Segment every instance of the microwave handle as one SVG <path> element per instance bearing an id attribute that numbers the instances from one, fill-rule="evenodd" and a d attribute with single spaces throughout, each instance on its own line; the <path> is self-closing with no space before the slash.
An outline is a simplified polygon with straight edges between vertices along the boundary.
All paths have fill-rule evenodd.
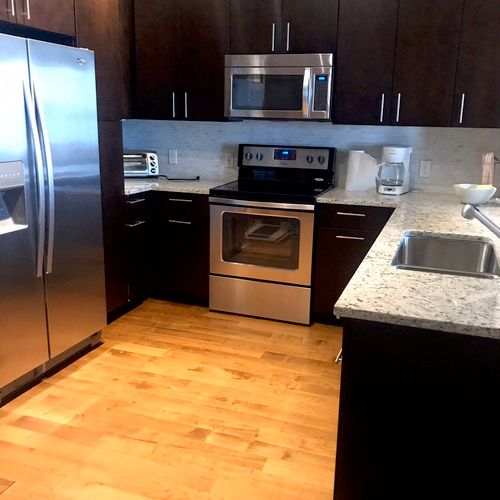
<path id="1" fill-rule="evenodd" d="M 308 118 L 309 112 L 312 108 L 314 100 L 313 99 L 313 92 L 312 79 L 311 77 L 312 69 L 308 67 L 304 69 L 303 92 L 302 97 L 303 103 L 302 110 L 304 118 Z"/>

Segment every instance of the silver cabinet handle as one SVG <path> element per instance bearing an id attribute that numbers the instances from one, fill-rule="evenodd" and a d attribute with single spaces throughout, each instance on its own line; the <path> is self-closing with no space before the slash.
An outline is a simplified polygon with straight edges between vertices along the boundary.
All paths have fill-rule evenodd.
<path id="1" fill-rule="evenodd" d="M 186 91 L 184 94 L 185 113 L 185 117 L 187 120 L 188 116 L 188 94 Z"/>
<path id="2" fill-rule="evenodd" d="M 347 236 L 337 235 L 336 238 L 337 239 L 351 240 L 364 241 L 365 239 L 366 238 L 360 237 L 355 237 Z"/>
<path id="3" fill-rule="evenodd" d="M 10 0 L 10 3 L 11 7 L 9 10 L 7 7 L 6 12 L 7 10 L 8 14 L 9 12 L 11 17 L 15 17 L 16 13 L 15 12 L 15 0 Z"/>
<path id="4" fill-rule="evenodd" d="M 36 277 L 40 279 L 43 275 L 43 262 L 45 243 L 46 220 L 45 179 L 43 168 L 42 147 L 36 119 L 36 113 L 33 98 L 27 82 L 23 81 L 24 98 L 27 112 L 28 122 L 33 141 L 35 157 L 35 165 L 37 178 L 38 198 L 38 233 L 37 250 Z"/>
<path id="5" fill-rule="evenodd" d="M 400 116 L 401 97 L 401 93 L 398 93 L 397 102 L 396 120 L 396 122 L 399 122 Z"/>
<path id="6" fill-rule="evenodd" d="M 188 221 L 171 220 L 168 220 L 168 222 L 174 224 L 191 225 L 192 223 Z"/>
<path id="7" fill-rule="evenodd" d="M 275 43 L 276 27 L 276 23 L 273 22 L 272 25 L 272 52 L 275 52 Z"/>
<path id="8" fill-rule="evenodd" d="M 139 222 L 131 223 L 127 223 L 126 226 L 130 228 L 132 228 L 137 227 L 146 223 L 146 221 L 137 221 Z"/>
<path id="9" fill-rule="evenodd" d="M 174 198 L 169 198 L 168 201 L 175 202 L 192 203 L 193 201 L 192 199 L 188 199 Z"/>
<path id="10" fill-rule="evenodd" d="M 286 51 L 289 52 L 290 48 L 290 41 L 291 27 L 291 23 L 289 22 L 287 22 L 287 30 L 286 47 Z"/>
<path id="11" fill-rule="evenodd" d="M 459 120 L 459 124 L 462 124 L 463 122 L 464 109 L 465 101 L 465 93 L 462 93 L 461 98 L 461 103 Z"/>
<path id="12" fill-rule="evenodd" d="M 27 20 L 31 20 L 30 5 L 30 0 L 25 0 L 25 11 L 21 12 L 23 13 L 21 14 L 27 18 Z"/>
<path id="13" fill-rule="evenodd" d="M 345 216 L 360 217 L 366 217 L 366 214 L 359 213 L 341 212 L 337 212 L 337 215 Z"/>
<path id="14" fill-rule="evenodd" d="M 130 200 L 126 200 L 126 203 L 132 205 L 143 202 L 147 201 L 146 200 L 145 198 L 141 198 L 141 199 Z"/>
<path id="15" fill-rule="evenodd" d="M 48 223 L 47 246 L 47 255 L 46 274 L 51 274 L 53 270 L 54 252 L 55 222 L 55 194 L 54 171 L 51 147 L 51 144 L 46 123 L 43 107 L 42 107 L 37 94 L 35 82 L 33 82 L 33 95 L 36 109 L 39 119 L 43 150 L 45 161 L 47 181 L 48 191 Z"/>
<path id="16" fill-rule="evenodd" d="M 175 118 L 176 118 L 176 105 L 175 92 L 172 92 L 172 117 Z"/>
<path id="17" fill-rule="evenodd" d="M 382 93 L 381 96 L 380 114 L 380 118 L 379 119 L 380 123 L 383 123 L 384 115 L 385 97 L 385 93 Z"/>

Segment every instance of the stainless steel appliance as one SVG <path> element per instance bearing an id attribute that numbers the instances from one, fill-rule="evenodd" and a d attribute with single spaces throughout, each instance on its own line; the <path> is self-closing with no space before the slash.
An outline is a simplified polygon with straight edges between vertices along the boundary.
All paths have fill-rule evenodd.
<path id="1" fill-rule="evenodd" d="M 237 181 L 210 190 L 210 309 L 306 324 L 310 323 L 310 313 L 315 197 L 334 185 L 334 170 L 335 148 L 239 145 L 239 175 Z"/>
<path id="2" fill-rule="evenodd" d="M 271 54 L 267 55 L 225 55 L 225 116 L 234 119 L 253 118 L 311 120 L 329 120 L 331 115 L 333 68 L 333 54 Z"/>
<path id="3" fill-rule="evenodd" d="M 77 351 L 99 341 L 99 331 L 106 323 L 99 164 L 94 63 L 94 57 L 91 51 L 9 36 L 0 34 L 0 319 L 0 402 L 10 393 Z"/>
<path id="4" fill-rule="evenodd" d="M 158 157 L 156 152 L 146 151 L 126 151 L 123 155 L 124 177 L 129 178 L 158 177 L 159 171 Z"/>

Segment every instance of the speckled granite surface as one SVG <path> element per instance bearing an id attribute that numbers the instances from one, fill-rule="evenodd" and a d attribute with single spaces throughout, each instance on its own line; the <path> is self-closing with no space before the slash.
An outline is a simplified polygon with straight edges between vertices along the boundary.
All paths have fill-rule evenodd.
<path id="1" fill-rule="evenodd" d="M 196 194 L 204 194 L 208 195 L 211 188 L 230 182 L 236 179 L 203 180 L 195 181 L 171 181 L 164 179 L 157 179 L 153 180 L 149 179 L 125 179 L 125 194 L 128 195 L 154 190 L 173 192 L 180 192 Z"/>
<path id="2" fill-rule="evenodd" d="M 390 265 L 398 246 L 402 235 L 405 230 L 432 232 L 446 234 L 483 237 L 494 243 L 498 258 L 500 255 L 500 239 L 476 221 L 465 220 L 460 214 L 462 206 L 452 194 L 412 192 L 399 197 L 379 196 L 374 193 L 350 193 L 335 188 L 317 201 L 324 203 L 350 204 L 397 207 L 395 211 L 334 307 L 335 314 L 340 316 L 485 337 L 500 338 L 500 279 L 485 279 L 397 269 Z M 492 203 L 482 209 L 495 220 L 500 222 L 500 205 Z"/>

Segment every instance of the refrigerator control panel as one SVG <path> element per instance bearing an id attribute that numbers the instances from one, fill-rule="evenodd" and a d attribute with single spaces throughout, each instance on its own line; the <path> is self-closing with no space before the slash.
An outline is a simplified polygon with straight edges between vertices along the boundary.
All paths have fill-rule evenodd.
<path id="1" fill-rule="evenodd" d="M 24 186 L 24 164 L 20 161 L 10 162 L 0 163 L 0 190 L 16 188 Z"/>

